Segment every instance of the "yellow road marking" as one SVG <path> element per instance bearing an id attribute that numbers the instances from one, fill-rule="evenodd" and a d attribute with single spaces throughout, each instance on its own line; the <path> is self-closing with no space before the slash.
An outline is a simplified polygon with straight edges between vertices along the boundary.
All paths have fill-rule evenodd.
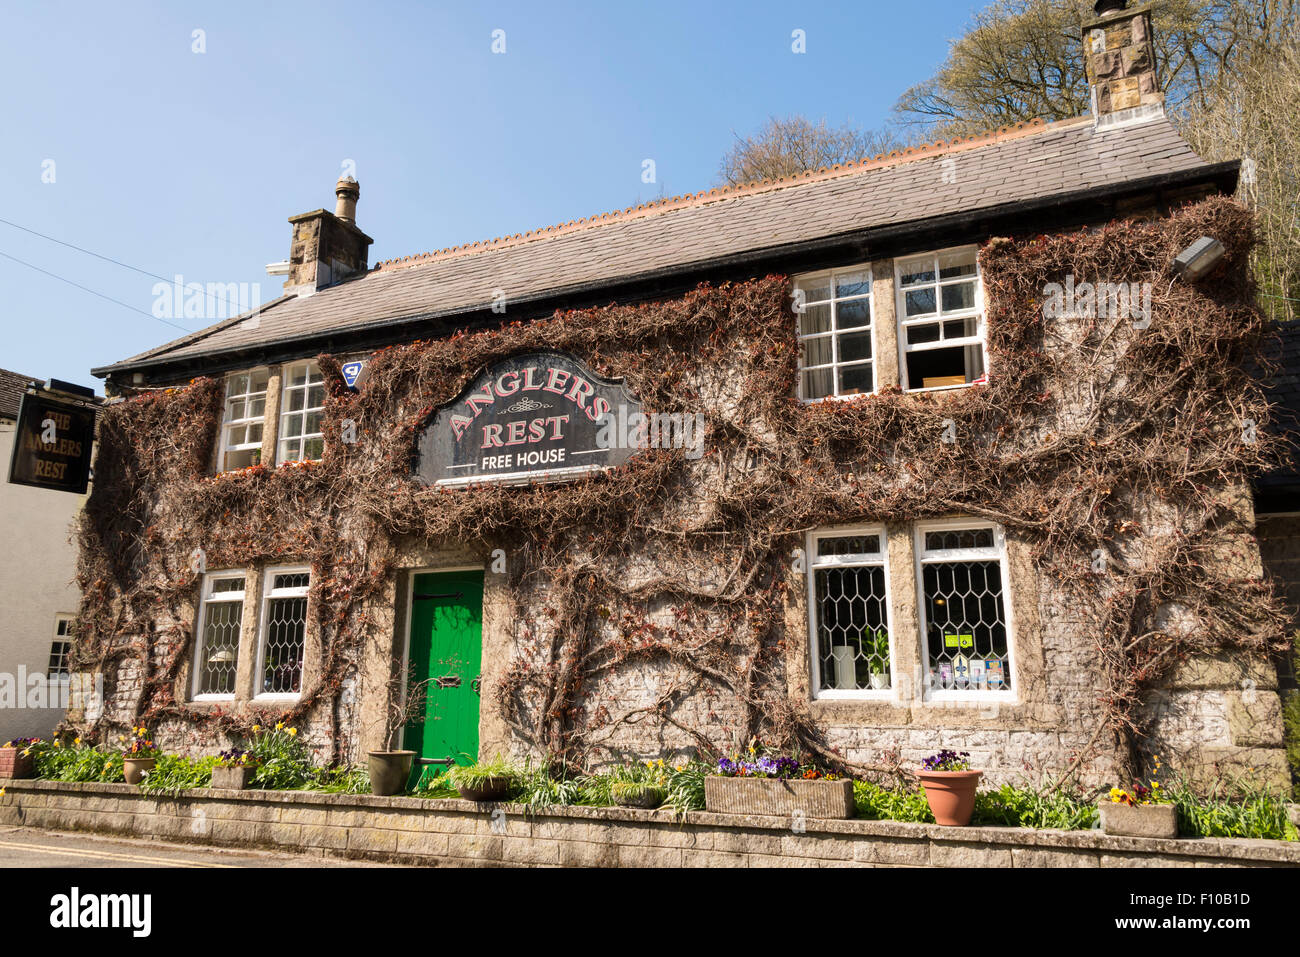
<path id="1" fill-rule="evenodd" d="M 185 859 L 166 859 L 104 851 L 63 849 L 37 843 L 33 844 L 18 842 L 0 841 L 0 847 L 6 847 L 44 851 L 51 854 L 72 857 L 85 857 L 139 863 L 146 863 L 163 866 L 186 867 L 234 868 L 238 865 L 232 865 Z"/>

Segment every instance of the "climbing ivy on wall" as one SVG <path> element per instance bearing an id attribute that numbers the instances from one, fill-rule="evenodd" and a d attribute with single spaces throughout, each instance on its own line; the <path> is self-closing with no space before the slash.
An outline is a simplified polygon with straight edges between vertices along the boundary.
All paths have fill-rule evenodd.
<path id="1" fill-rule="evenodd" d="M 621 729 L 636 726 L 670 732 L 708 754 L 754 736 L 861 771 L 831 748 L 806 704 L 787 695 L 785 645 L 808 637 L 786 632 L 785 612 L 801 584 L 789 561 L 810 527 L 962 514 L 992 520 L 1031 545 L 1038 572 L 1085 610 L 1103 680 L 1099 722 L 1084 752 L 1107 746 L 1136 766 L 1144 733 L 1143 704 L 1178 661 L 1202 653 L 1266 654 L 1282 642 L 1283 617 L 1269 587 L 1239 563 L 1219 560 L 1251 531 L 1231 495 L 1276 455 L 1263 393 L 1242 365 L 1255 355 L 1266 326 L 1254 308 L 1245 266 L 1253 235 L 1248 213 L 1218 198 L 1155 221 L 1122 221 L 1097 230 L 987 242 L 981 250 L 991 376 L 984 386 L 932 394 L 883 393 L 808 406 L 793 399 L 798 357 L 789 281 L 779 276 L 708 286 L 668 301 L 588 309 L 380 350 L 359 395 L 345 388 L 336 359 L 319 357 L 328 386 L 323 463 L 207 474 L 221 414 L 220 383 L 202 378 L 183 388 L 141 394 L 104 410 L 94 488 L 81 523 L 79 668 L 105 672 L 110 694 L 117 665 L 135 660 L 145 681 L 133 714 L 108 711 L 83 736 L 168 719 L 233 733 L 247 730 L 255 715 L 190 709 L 175 698 L 176 677 L 191 648 L 197 575 L 187 557 L 202 547 L 209 569 L 308 560 L 313 568 L 310 602 L 324 657 L 289 719 L 326 722 L 336 757 L 347 755 L 350 727 L 338 710 L 345 679 L 356 674 L 363 641 L 385 638 L 374 616 L 403 548 L 415 543 L 506 550 L 515 651 L 497 686 L 484 693 L 522 743 L 556 761 L 580 765 L 609 758 Z M 429 489 L 411 480 L 416 439 L 427 419 L 493 361 L 537 349 L 571 353 L 605 376 L 623 377 L 648 411 L 706 414 L 705 456 L 691 461 L 682 449 L 647 450 L 619 469 L 566 483 Z M 1152 322 L 1139 330 L 1125 317 L 1044 321 L 1044 286 L 1075 278 L 1152 283 Z M 648 704 L 613 706 L 594 692 L 616 671 L 665 663 L 678 675 Z M 1198 286 L 1173 280 L 1168 263 L 1201 234 L 1218 237 L 1228 252 L 1218 274 Z M 716 704 L 713 724 L 693 722 L 684 704 L 702 695 Z M 344 420 L 355 422 L 357 442 L 341 442 Z M 960 441 L 939 440 L 950 423 Z"/>

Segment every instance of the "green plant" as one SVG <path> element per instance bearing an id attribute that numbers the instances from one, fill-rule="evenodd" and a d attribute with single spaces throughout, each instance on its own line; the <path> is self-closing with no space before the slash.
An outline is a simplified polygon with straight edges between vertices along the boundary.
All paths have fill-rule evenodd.
<path id="1" fill-rule="evenodd" d="M 154 768 L 147 772 L 140 786 L 142 790 L 175 796 L 184 790 L 192 788 L 205 788 L 211 785 L 212 769 L 218 765 L 219 760 L 215 755 L 193 760 L 178 755 L 160 754 L 157 758 Z"/>
<path id="2" fill-rule="evenodd" d="M 1077 793 L 1053 792 L 1048 789 L 1018 788 L 1008 784 L 996 790 L 977 793 L 972 825 L 1023 827 L 1043 829 L 1078 830 L 1092 829 L 1100 814 L 1095 804 Z"/>
<path id="3" fill-rule="evenodd" d="M 281 721 L 271 730 L 254 725 L 255 735 L 246 749 L 258 766 L 250 782 L 253 787 L 280 790 L 299 790 L 317 780 L 318 770 L 314 767 L 309 750 L 297 737 L 297 729 L 285 726 Z"/>
<path id="4" fill-rule="evenodd" d="M 1167 789 L 1170 801 L 1177 807 L 1180 834 L 1193 837 L 1220 837 L 1283 840 L 1298 840 L 1297 830 L 1288 818 L 1285 796 L 1258 784 L 1245 776 L 1217 780 L 1207 792 L 1198 792 L 1187 778 L 1180 775 Z"/>
<path id="5" fill-rule="evenodd" d="M 880 673 L 888 673 L 890 666 L 890 657 L 888 632 L 883 628 L 875 628 L 863 633 L 868 637 L 865 643 L 865 650 L 869 657 L 869 667 L 873 672 L 879 669 Z"/>
<path id="6" fill-rule="evenodd" d="M 520 775 L 518 769 L 503 758 L 498 757 L 488 762 L 477 762 L 471 765 L 453 767 L 448 773 L 449 782 L 455 789 L 480 787 L 504 778 L 513 786 L 518 782 Z"/>
<path id="7" fill-rule="evenodd" d="M 316 771 L 314 780 L 308 782 L 305 789 L 329 793 L 362 794 L 370 792 L 370 777 L 367 769 L 340 766 Z"/>
<path id="8" fill-rule="evenodd" d="M 76 782 L 105 782 L 120 781 L 123 776 L 123 756 L 121 752 L 87 745 L 82 746 L 78 737 L 71 745 L 66 745 L 60 740 L 44 742 L 32 748 L 33 766 L 37 776 L 49 780 Z"/>
<path id="9" fill-rule="evenodd" d="M 934 823 L 934 819 L 922 790 L 898 787 L 887 788 L 869 781 L 854 781 L 853 786 L 856 817 L 872 820 L 888 820 L 923 823 Z"/>

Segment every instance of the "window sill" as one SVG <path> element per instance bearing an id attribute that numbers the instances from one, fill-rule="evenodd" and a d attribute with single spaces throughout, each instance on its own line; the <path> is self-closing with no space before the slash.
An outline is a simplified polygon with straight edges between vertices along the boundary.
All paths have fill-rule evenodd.
<path id="1" fill-rule="evenodd" d="M 804 405 L 810 405 L 835 401 L 847 401 L 868 398 L 879 394 L 878 391 L 846 394 L 839 394 L 809 399 L 799 398 L 800 403 Z"/>

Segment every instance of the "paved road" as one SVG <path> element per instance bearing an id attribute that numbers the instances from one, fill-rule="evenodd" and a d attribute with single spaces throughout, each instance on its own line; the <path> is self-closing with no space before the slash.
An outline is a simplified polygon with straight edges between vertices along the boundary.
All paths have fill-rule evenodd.
<path id="1" fill-rule="evenodd" d="M 358 867 L 385 866 L 363 862 L 250 850 L 237 850 L 145 840 L 106 838 L 73 833 L 20 827 L 0 827 L 0 868 L 21 867 L 57 868 L 62 867 L 105 868 L 143 867 L 150 868 L 177 868 Z"/>

